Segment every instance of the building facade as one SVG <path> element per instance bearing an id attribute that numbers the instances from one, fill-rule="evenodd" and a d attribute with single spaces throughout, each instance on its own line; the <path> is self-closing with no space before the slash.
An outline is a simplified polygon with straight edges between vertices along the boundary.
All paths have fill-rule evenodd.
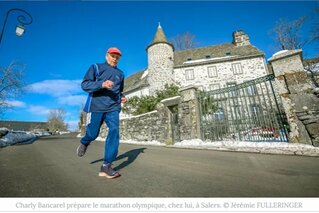
<path id="1" fill-rule="evenodd" d="M 152 43 L 146 47 L 148 62 L 148 67 L 126 78 L 125 83 L 124 94 L 128 97 L 148 95 L 153 95 L 155 92 L 164 88 L 165 84 L 176 84 L 181 87 L 195 86 L 199 89 L 208 91 L 231 86 L 256 78 L 267 75 L 268 71 L 264 55 L 260 50 L 251 44 L 249 36 L 241 30 L 233 32 L 232 38 L 232 42 L 218 45 L 190 49 L 179 51 L 174 51 L 174 46 L 167 41 L 163 28 L 159 24 Z"/>

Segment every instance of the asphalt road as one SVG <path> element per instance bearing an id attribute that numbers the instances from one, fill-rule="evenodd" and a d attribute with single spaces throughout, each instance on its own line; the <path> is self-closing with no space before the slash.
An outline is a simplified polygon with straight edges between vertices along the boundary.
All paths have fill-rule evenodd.
<path id="1" fill-rule="evenodd" d="M 93 142 L 85 156 L 81 158 L 76 156 L 75 152 L 80 140 L 70 133 L 70 135 L 52 136 L 40 139 L 32 144 L 11 146 L 0 149 L 0 197 L 7 197 L 319 197 L 319 161 L 317 157 L 290 156 L 284 155 L 273 155 L 205 150 L 180 149 L 151 146 L 121 144 L 118 157 L 113 166 L 121 171 L 122 177 L 112 180 L 97 176 L 102 162 L 104 142 L 98 141 Z"/>

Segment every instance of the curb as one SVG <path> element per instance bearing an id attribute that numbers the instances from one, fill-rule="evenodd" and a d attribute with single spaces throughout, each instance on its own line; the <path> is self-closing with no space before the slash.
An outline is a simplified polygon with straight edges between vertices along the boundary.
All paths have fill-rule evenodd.
<path id="1" fill-rule="evenodd" d="M 246 147 L 237 147 L 239 148 L 233 147 L 206 147 L 186 146 L 182 146 L 166 145 L 165 147 L 169 148 L 190 149 L 210 150 L 219 151 L 239 152 L 248 153 L 270 154 L 281 155 L 289 155 L 300 156 L 315 157 L 319 157 L 319 150 L 312 149 L 296 150 L 282 149 L 266 148 Z"/>

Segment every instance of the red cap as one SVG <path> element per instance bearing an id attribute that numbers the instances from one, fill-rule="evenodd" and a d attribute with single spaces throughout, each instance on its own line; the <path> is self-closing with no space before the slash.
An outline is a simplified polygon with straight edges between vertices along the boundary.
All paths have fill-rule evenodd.
<path id="1" fill-rule="evenodd" d="M 117 48 L 116 47 L 112 47 L 108 49 L 107 53 L 113 54 L 117 54 L 121 56 L 122 56 L 122 55 L 121 51 Z"/>

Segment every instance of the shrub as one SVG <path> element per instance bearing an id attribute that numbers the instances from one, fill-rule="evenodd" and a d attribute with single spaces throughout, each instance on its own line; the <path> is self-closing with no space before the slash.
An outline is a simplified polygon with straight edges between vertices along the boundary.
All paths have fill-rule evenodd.
<path id="1" fill-rule="evenodd" d="M 137 115 L 145 113 L 150 112 L 156 109 L 156 106 L 160 101 L 170 97 L 178 96 L 179 94 L 179 87 L 175 85 L 171 84 L 172 85 L 165 84 L 165 89 L 161 91 L 157 91 L 155 95 L 149 96 L 145 96 L 139 97 L 135 96 L 129 99 L 124 108 L 123 107 L 123 112 L 129 114 Z"/>

